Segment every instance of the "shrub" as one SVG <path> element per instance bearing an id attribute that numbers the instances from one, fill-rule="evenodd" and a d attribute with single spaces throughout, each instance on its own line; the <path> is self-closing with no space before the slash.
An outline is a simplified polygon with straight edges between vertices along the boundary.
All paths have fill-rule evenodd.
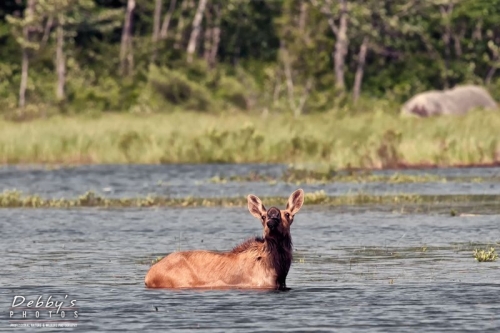
<path id="1" fill-rule="evenodd" d="M 210 110 L 213 106 L 213 101 L 207 88 L 199 83 L 189 80 L 187 76 L 182 72 L 165 68 L 160 68 L 152 66 L 149 73 L 148 84 L 141 99 L 141 103 L 147 103 L 155 111 L 159 111 L 164 110 L 166 105 L 181 106 L 187 109 L 202 111 Z M 146 100 L 145 95 L 149 97 Z"/>
<path id="2" fill-rule="evenodd" d="M 248 95 L 248 90 L 246 90 L 242 83 L 237 80 L 236 78 L 227 76 L 222 76 L 217 83 L 217 97 L 226 102 L 240 109 L 246 110 L 250 108 L 250 103 Z"/>

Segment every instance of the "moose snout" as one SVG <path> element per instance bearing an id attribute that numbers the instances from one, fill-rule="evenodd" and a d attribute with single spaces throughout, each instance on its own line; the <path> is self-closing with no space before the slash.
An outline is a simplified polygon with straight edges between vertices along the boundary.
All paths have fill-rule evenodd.
<path id="1" fill-rule="evenodd" d="M 270 219 L 267 223 L 267 225 L 270 230 L 274 230 L 279 225 L 279 221 L 280 220 L 272 218 L 274 219 Z"/>
<path id="2" fill-rule="evenodd" d="M 281 219 L 281 212 L 278 208 L 274 207 L 271 207 L 267 212 L 267 220 L 266 224 L 269 229 L 272 230 L 276 229 L 280 223 Z"/>

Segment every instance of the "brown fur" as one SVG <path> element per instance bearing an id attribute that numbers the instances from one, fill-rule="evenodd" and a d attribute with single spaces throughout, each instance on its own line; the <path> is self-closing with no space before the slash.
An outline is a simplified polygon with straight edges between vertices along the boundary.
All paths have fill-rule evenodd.
<path id="1" fill-rule="evenodd" d="M 151 267 L 145 278 L 145 285 L 150 288 L 253 288 L 286 289 L 286 279 L 292 260 L 292 244 L 290 229 L 294 216 L 302 206 L 304 199 L 304 193 L 300 188 L 290 196 L 285 210 L 279 210 L 273 206 L 267 211 L 259 198 L 253 195 L 248 195 L 248 210 L 261 221 L 264 229 L 264 238 L 257 237 L 248 240 L 237 246 L 228 252 L 218 252 L 198 250 L 172 253 Z"/>

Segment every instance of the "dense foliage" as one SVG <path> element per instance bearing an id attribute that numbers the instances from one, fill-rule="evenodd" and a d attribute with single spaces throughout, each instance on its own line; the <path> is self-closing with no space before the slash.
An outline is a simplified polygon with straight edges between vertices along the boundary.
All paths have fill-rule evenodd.
<path id="1" fill-rule="evenodd" d="M 442 89 L 466 82 L 487 85 L 496 100 L 500 99 L 500 24 L 500 0 L 141 0 L 5 0 L 0 3 L 0 108 L 5 112 L 25 115 L 30 113 L 126 111 L 137 112 L 166 112 L 176 108 L 204 111 L 213 111 L 234 109 L 293 113 L 316 112 L 334 108 L 344 112 L 371 111 L 376 100 L 383 109 L 396 110 L 397 105 L 415 93 L 428 89 Z"/>

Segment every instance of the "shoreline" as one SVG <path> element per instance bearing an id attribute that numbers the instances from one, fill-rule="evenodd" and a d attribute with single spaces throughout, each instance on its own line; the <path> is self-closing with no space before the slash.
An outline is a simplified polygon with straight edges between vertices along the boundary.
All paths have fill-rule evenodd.
<path id="1" fill-rule="evenodd" d="M 428 119 L 406 118 L 384 113 L 373 113 L 337 118 L 334 113 L 310 114 L 297 119 L 284 115 L 261 116 L 241 113 L 221 116 L 187 113 L 157 114 L 140 117 L 128 114 L 111 114 L 93 118 L 80 116 L 60 117 L 21 123 L 12 123 L 0 120 L 0 166 L 19 165 L 67 166 L 84 165 L 110 165 L 241 164 L 284 164 L 309 168 L 326 167 L 338 171 L 357 171 L 489 167 L 500 167 L 500 141 L 497 134 L 500 126 L 500 113 L 476 112 L 460 117 L 445 117 Z"/>
<path id="2" fill-rule="evenodd" d="M 275 163 L 264 161 L 262 162 L 195 162 L 151 163 L 90 163 L 86 162 L 76 163 L 43 162 L 23 163 L 0 163 L 0 168 L 15 167 L 19 167 L 19 169 L 34 167 L 40 167 L 52 169 L 81 167 L 86 166 L 157 166 L 186 165 L 247 165 L 251 164 L 260 165 L 282 165 L 286 167 L 287 163 Z M 335 172 L 356 172 L 387 171 L 416 170 L 458 169 L 477 168 L 496 168 L 500 167 L 500 161 L 495 162 L 477 163 L 461 163 L 449 165 L 443 165 L 428 163 L 399 163 L 395 166 L 376 168 L 349 167 L 335 170 Z M 303 168 L 306 170 L 314 170 L 314 168 Z"/>

